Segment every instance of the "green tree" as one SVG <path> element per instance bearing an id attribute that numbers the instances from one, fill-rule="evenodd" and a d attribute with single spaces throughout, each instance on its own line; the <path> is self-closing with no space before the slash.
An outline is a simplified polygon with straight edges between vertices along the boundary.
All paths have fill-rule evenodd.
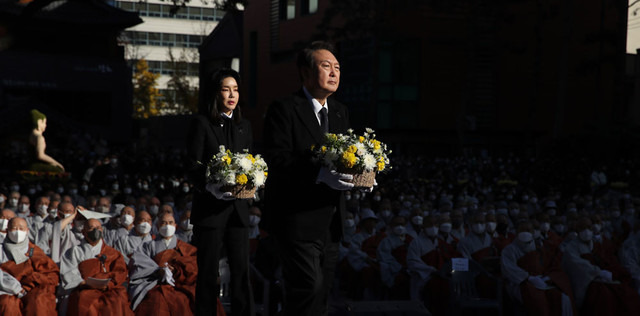
<path id="1" fill-rule="evenodd" d="M 157 80 L 161 75 L 150 72 L 148 65 L 145 59 L 139 59 L 135 64 L 135 71 L 133 79 L 134 88 L 133 95 L 133 105 L 134 109 L 133 118 L 147 118 L 158 115 L 162 106 L 162 102 L 158 99 L 162 96 L 156 87 Z"/>
<path id="2" fill-rule="evenodd" d="M 175 114 L 188 113 L 197 113 L 198 107 L 198 96 L 199 94 L 198 85 L 189 80 L 189 76 L 197 72 L 197 63 L 198 59 L 197 52 L 193 52 L 183 49 L 178 57 L 170 48 L 168 52 L 169 61 L 172 68 L 171 78 L 167 83 L 167 87 L 173 91 L 172 95 L 168 98 L 175 109 Z"/>

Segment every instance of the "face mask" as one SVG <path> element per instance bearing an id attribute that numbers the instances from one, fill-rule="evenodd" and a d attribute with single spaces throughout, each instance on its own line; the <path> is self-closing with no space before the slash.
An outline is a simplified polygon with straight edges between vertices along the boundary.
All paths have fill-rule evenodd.
<path id="1" fill-rule="evenodd" d="M 373 198 L 374 201 L 380 201 L 381 200 L 381 196 L 377 195 L 376 194 Z"/>
<path id="2" fill-rule="evenodd" d="M 112 187 L 113 190 L 118 190 L 119 188 L 119 184 L 113 184 Z"/>
<path id="3" fill-rule="evenodd" d="M 8 232 L 8 234 L 7 234 L 10 240 L 15 243 L 21 243 L 26 240 L 27 233 L 26 231 L 18 230 L 15 230 Z"/>
<path id="4" fill-rule="evenodd" d="M 106 190 L 102 189 L 99 190 L 101 196 L 105 196 L 106 194 Z"/>
<path id="5" fill-rule="evenodd" d="M 13 191 L 19 192 L 20 188 L 20 186 L 18 185 L 15 185 L 11 186 L 10 190 Z"/>
<path id="6" fill-rule="evenodd" d="M 148 184 L 144 184 L 143 186 L 142 184 L 142 189 L 146 191 L 149 189 L 149 185 Z"/>
<path id="7" fill-rule="evenodd" d="M 187 186 L 183 186 L 182 190 L 184 193 L 188 193 L 189 191 L 189 187 Z"/>
<path id="8" fill-rule="evenodd" d="M 121 221 L 123 226 L 128 226 L 132 224 L 134 220 L 134 217 L 132 215 L 126 214 L 125 214 L 122 219 Z"/>
<path id="9" fill-rule="evenodd" d="M 564 229 L 564 225 L 562 224 L 556 224 L 553 226 L 555 231 L 558 233 L 563 233 Z"/>
<path id="10" fill-rule="evenodd" d="M 556 209 L 549 209 L 547 212 L 549 216 L 555 216 L 556 214 Z"/>
<path id="11" fill-rule="evenodd" d="M 166 204 L 170 206 L 171 206 L 172 209 L 175 209 L 175 205 L 174 202 L 167 202 Z"/>
<path id="12" fill-rule="evenodd" d="M 0 204 L 5 202 L 5 197 L 1 195 L 0 196 Z"/>
<path id="13" fill-rule="evenodd" d="M 527 202 L 529 198 L 528 195 L 524 195 L 522 198 L 522 200 L 526 202 L 526 200 Z"/>
<path id="14" fill-rule="evenodd" d="M 510 212 L 509 210 L 511 216 L 514 217 L 516 217 L 519 213 L 519 209 L 517 208 L 512 208 L 514 209 L 510 209 Z"/>
<path id="15" fill-rule="evenodd" d="M 414 216 L 412 219 L 412 223 L 416 225 L 421 226 L 423 223 L 423 217 L 421 216 Z"/>
<path id="16" fill-rule="evenodd" d="M 432 226 L 424 229 L 425 232 L 428 237 L 433 237 L 437 236 L 438 232 L 438 227 L 434 226 Z"/>
<path id="17" fill-rule="evenodd" d="M 412 205 L 413 204 L 409 201 L 405 201 L 404 200 L 403 205 L 405 208 L 410 208 Z"/>
<path id="18" fill-rule="evenodd" d="M 37 209 L 37 213 L 40 215 L 44 217 L 45 216 L 48 214 L 48 206 L 43 204 L 44 205 L 39 205 Z"/>
<path id="19" fill-rule="evenodd" d="M 381 216 L 381 217 L 386 218 L 390 217 L 392 214 L 390 210 L 384 210 L 380 212 Z"/>
<path id="20" fill-rule="evenodd" d="M 439 230 L 446 233 L 450 233 L 452 229 L 452 224 L 447 222 L 448 223 L 442 223 L 439 228 Z"/>
<path id="21" fill-rule="evenodd" d="M 16 207 L 18 203 L 18 199 L 14 198 L 11 198 L 9 201 L 9 205 L 12 207 Z"/>
<path id="22" fill-rule="evenodd" d="M 70 192 L 71 195 L 77 195 L 78 191 L 77 189 L 71 189 Z"/>
<path id="23" fill-rule="evenodd" d="M 393 233 L 398 236 L 401 236 L 405 234 L 406 233 L 406 229 L 405 226 L 401 225 L 398 225 L 393 227 Z"/>
<path id="24" fill-rule="evenodd" d="M 27 204 L 21 204 L 19 207 L 19 212 L 24 213 L 30 212 L 29 211 L 29 205 Z"/>
<path id="25" fill-rule="evenodd" d="M 617 218 L 620 217 L 620 211 L 614 211 L 612 212 L 611 213 L 611 214 L 613 218 Z"/>
<path id="26" fill-rule="evenodd" d="M 540 227 L 540 229 L 541 231 L 546 233 L 547 232 L 550 230 L 550 223 L 548 222 L 543 222 Z"/>
<path id="27" fill-rule="evenodd" d="M 67 218 L 71 216 L 73 214 L 69 213 L 65 213 L 64 215 L 63 213 L 63 218 Z"/>
<path id="28" fill-rule="evenodd" d="M 183 230 L 185 230 L 189 231 L 193 229 L 193 225 L 190 223 L 190 219 L 186 219 L 181 222 L 181 226 Z"/>
<path id="29" fill-rule="evenodd" d="M 84 221 L 80 220 L 75 220 L 74 223 L 74 228 L 78 231 L 82 231 L 84 227 Z"/>
<path id="30" fill-rule="evenodd" d="M 96 211 L 102 213 L 106 213 L 108 212 L 108 208 L 105 206 L 98 206 L 97 208 L 96 206 Z"/>
<path id="31" fill-rule="evenodd" d="M 532 197 L 531 200 L 532 204 L 533 202 L 534 204 L 538 202 L 538 201 L 537 197 Z"/>
<path id="32" fill-rule="evenodd" d="M 64 187 L 58 187 L 57 190 L 58 193 L 62 194 L 64 191 Z"/>
<path id="33" fill-rule="evenodd" d="M 354 194 L 353 197 L 355 200 L 359 200 L 361 197 L 361 195 L 359 194 Z"/>
<path id="34" fill-rule="evenodd" d="M 513 198 L 513 196 L 511 195 L 507 195 L 506 198 L 508 200 L 512 200 Z"/>
<path id="35" fill-rule="evenodd" d="M 118 159 L 111 159 L 110 163 L 115 165 L 116 164 L 118 163 Z"/>
<path id="36" fill-rule="evenodd" d="M 151 230 L 151 224 L 150 224 L 147 222 L 143 222 L 136 225 L 136 229 L 138 232 L 138 233 L 143 235 L 148 234 Z"/>
<path id="37" fill-rule="evenodd" d="M 28 191 L 29 196 L 30 195 L 34 195 L 36 193 L 36 189 L 32 188 L 31 187 Z"/>
<path id="38" fill-rule="evenodd" d="M 346 194 L 344 195 L 346 200 L 348 201 L 351 200 L 351 195 L 350 194 Z"/>
<path id="39" fill-rule="evenodd" d="M 600 233 L 602 228 L 601 224 L 594 224 L 593 226 L 593 230 L 595 234 L 596 234 Z"/>
<path id="40" fill-rule="evenodd" d="M 493 233 L 496 229 L 497 225 L 497 222 L 487 222 L 487 232 Z"/>
<path id="41" fill-rule="evenodd" d="M 88 191 L 88 185 L 82 185 L 81 188 L 82 191 Z"/>
<path id="42" fill-rule="evenodd" d="M 101 239 L 102 237 L 102 231 L 98 229 L 94 229 L 94 230 L 87 232 L 87 239 L 91 242 L 95 242 Z"/>
<path id="43" fill-rule="evenodd" d="M 175 234 L 176 227 L 172 225 L 168 225 L 168 224 L 161 227 L 160 227 L 159 231 L 160 235 L 166 238 L 171 237 Z"/>
<path id="44" fill-rule="evenodd" d="M 402 195 L 401 194 L 398 198 L 399 201 L 403 201 L 404 200 L 404 196 Z"/>
<path id="45" fill-rule="evenodd" d="M 124 188 L 123 193 L 127 195 L 131 194 L 132 193 L 132 189 L 127 187 L 128 188 Z"/>
<path id="46" fill-rule="evenodd" d="M 577 209 L 575 208 L 570 208 L 566 211 L 569 213 L 576 213 L 577 211 Z"/>
<path id="47" fill-rule="evenodd" d="M 250 215 L 249 218 L 249 225 L 254 227 L 256 226 L 260 223 L 261 219 L 262 218 L 256 215 Z"/>
<path id="48" fill-rule="evenodd" d="M 159 210 L 159 206 L 157 205 L 152 205 L 149 207 L 149 211 L 152 216 L 154 216 L 158 214 Z"/>
<path id="49" fill-rule="evenodd" d="M 486 227 L 484 223 L 475 223 L 474 225 L 473 223 L 471 228 L 474 233 L 480 235 L 485 233 L 485 231 Z"/>
<path id="50" fill-rule="evenodd" d="M 56 209 L 50 209 L 48 213 L 48 214 L 51 218 L 55 218 L 57 216 L 58 212 L 58 210 Z"/>
<path id="51" fill-rule="evenodd" d="M 0 230 L 5 231 L 7 230 L 8 226 L 8 224 L 9 220 L 7 219 L 0 219 Z"/>
<path id="52" fill-rule="evenodd" d="M 164 190 L 165 188 L 164 184 L 159 184 L 159 186 L 158 186 L 160 190 Z"/>
<path id="53" fill-rule="evenodd" d="M 355 222 L 354 219 L 346 219 L 345 222 L 345 227 L 350 228 L 351 228 L 355 226 Z"/>
<path id="54" fill-rule="evenodd" d="M 579 233 L 579 237 L 583 242 L 587 242 L 593 239 L 593 232 L 589 229 L 585 229 Z"/>
<path id="55" fill-rule="evenodd" d="M 630 208 L 626 210 L 626 213 L 631 216 L 633 216 L 635 212 L 635 209 L 631 208 Z"/>

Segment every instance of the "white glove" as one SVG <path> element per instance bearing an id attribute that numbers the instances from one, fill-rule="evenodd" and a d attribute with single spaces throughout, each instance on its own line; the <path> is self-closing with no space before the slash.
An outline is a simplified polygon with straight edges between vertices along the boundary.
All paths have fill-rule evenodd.
<path id="1" fill-rule="evenodd" d="M 173 277 L 173 275 L 170 269 L 169 268 L 167 263 L 165 263 L 165 265 L 162 269 L 164 270 L 164 274 L 161 281 L 175 287 L 175 281 Z"/>
<path id="2" fill-rule="evenodd" d="M 353 176 L 348 174 L 338 173 L 337 171 L 328 169 L 327 167 L 322 167 L 319 172 L 316 183 L 324 183 L 333 189 L 342 191 L 351 189 L 354 187 L 354 183 L 346 182 L 346 180 L 352 180 Z"/>
<path id="3" fill-rule="evenodd" d="M 228 201 L 230 200 L 234 200 L 233 194 L 230 192 L 223 192 L 219 189 L 223 186 L 221 184 L 217 184 L 209 183 L 205 186 L 206 190 L 213 194 L 217 199 Z"/>
<path id="4" fill-rule="evenodd" d="M 536 288 L 541 289 L 545 289 L 547 288 L 547 284 L 544 281 L 540 276 L 529 276 L 528 279 L 528 281 L 532 283 Z"/>
<path id="5" fill-rule="evenodd" d="M 611 282 L 612 280 L 612 272 L 611 272 L 607 270 L 600 270 L 599 274 L 599 278 L 600 278 L 604 281 L 606 281 Z"/>

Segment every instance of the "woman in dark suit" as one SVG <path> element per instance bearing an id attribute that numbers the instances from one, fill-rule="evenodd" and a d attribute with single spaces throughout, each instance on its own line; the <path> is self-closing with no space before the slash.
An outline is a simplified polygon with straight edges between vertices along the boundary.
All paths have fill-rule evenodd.
<path id="1" fill-rule="evenodd" d="M 216 315 L 216 304 L 219 292 L 217 281 L 218 273 L 218 263 L 222 246 L 224 246 L 231 271 L 230 285 L 231 307 L 233 315 L 254 315 L 253 299 L 249 282 L 248 234 L 249 200 L 233 199 L 230 192 L 220 192 L 220 186 L 207 184 L 205 176 L 206 164 L 219 150 L 220 144 L 234 152 L 241 152 L 245 149 L 251 150 L 252 134 L 250 122 L 241 117 L 239 104 L 240 77 L 236 71 L 229 69 L 222 69 L 214 73 L 212 80 L 213 97 L 211 102 L 203 102 L 198 115 L 193 119 L 188 132 L 187 148 L 191 166 L 190 175 L 196 189 L 194 195 L 191 220 L 194 225 L 193 243 L 198 249 L 198 275 L 195 306 L 196 315 Z"/>

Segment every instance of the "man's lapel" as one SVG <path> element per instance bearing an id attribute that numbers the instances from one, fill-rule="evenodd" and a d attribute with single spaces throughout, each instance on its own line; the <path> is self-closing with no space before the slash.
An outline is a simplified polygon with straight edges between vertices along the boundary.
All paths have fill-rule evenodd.
<path id="1" fill-rule="evenodd" d="M 322 132 L 316 115 L 313 111 L 312 105 L 304 95 L 304 93 L 302 97 L 298 94 L 296 97 L 296 101 L 295 110 L 300 119 L 313 137 L 316 143 L 322 143 L 324 139 L 324 136 Z M 329 119 L 331 127 L 331 116 Z"/>

